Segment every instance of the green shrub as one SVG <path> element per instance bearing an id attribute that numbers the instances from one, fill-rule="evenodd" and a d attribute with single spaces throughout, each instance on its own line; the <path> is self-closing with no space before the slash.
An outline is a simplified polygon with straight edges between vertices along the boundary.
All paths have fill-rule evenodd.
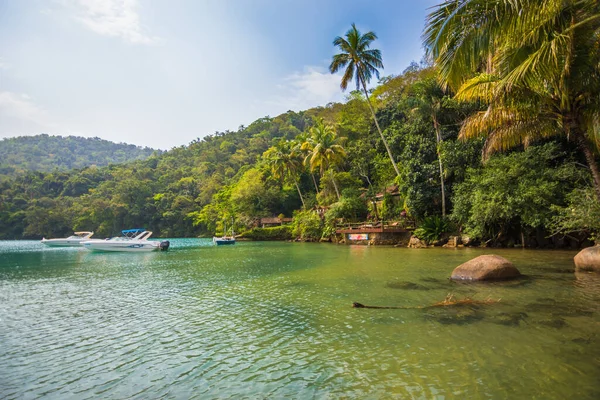
<path id="1" fill-rule="evenodd" d="M 529 146 L 525 151 L 517 151 L 507 154 L 497 154 L 491 157 L 481 169 L 467 169 L 465 181 L 454 187 L 452 199 L 453 209 L 450 219 L 463 227 L 463 231 L 474 239 L 486 240 L 499 237 L 503 234 L 507 234 L 531 231 L 549 226 L 556 215 L 555 207 L 564 208 L 568 203 L 568 195 L 589 179 L 589 172 L 577 166 L 573 159 L 574 155 L 564 151 L 558 143 L 550 143 Z M 563 219 L 561 230 L 566 230 L 573 221 L 569 222 L 569 217 Z"/>
<path id="2" fill-rule="evenodd" d="M 414 231 L 414 235 L 418 238 L 426 241 L 431 242 L 439 239 L 443 233 L 448 232 L 450 228 L 449 222 L 445 219 L 439 216 L 431 216 L 425 218 L 420 226 Z"/>
<path id="3" fill-rule="evenodd" d="M 292 233 L 295 237 L 305 241 L 318 241 L 322 237 L 323 229 L 323 223 L 318 214 L 309 210 L 307 211 L 295 212 L 292 225 L 293 229 Z"/>
<path id="4" fill-rule="evenodd" d="M 241 235 L 243 238 L 247 238 L 253 240 L 259 241 L 278 240 L 290 240 L 293 238 L 292 233 L 292 227 L 289 225 L 284 225 L 282 226 L 271 227 L 265 228 L 254 228 L 249 231 L 245 232 Z"/>
<path id="5" fill-rule="evenodd" d="M 589 235 L 592 240 L 600 240 L 600 203 L 598 203 L 594 189 L 591 186 L 583 189 L 577 189 L 567 195 L 568 204 L 566 207 L 552 206 L 552 211 L 556 213 L 553 218 L 550 227 L 554 233 L 560 233 L 564 234 L 573 233 L 583 233 Z"/>
<path id="6" fill-rule="evenodd" d="M 394 200 L 391 194 L 385 191 L 383 198 L 382 204 L 380 212 L 381 216 L 384 220 L 390 220 L 397 219 L 402 209 Z"/>
<path id="7" fill-rule="evenodd" d="M 332 204 L 330 208 L 327 212 L 325 218 L 342 218 L 348 221 L 356 222 L 366 220 L 368 209 L 364 199 L 360 198 L 360 191 L 349 189 L 344 190 L 340 200 Z"/>

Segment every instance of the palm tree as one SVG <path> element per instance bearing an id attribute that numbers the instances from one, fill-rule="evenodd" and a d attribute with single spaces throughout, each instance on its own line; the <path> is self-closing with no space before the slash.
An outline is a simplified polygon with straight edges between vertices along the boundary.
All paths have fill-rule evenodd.
<path id="1" fill-rule="evenodd" d="M 283 182 L 287 176 L 292 180 L 297 190 L 304 209 L 305 207 L 305 202 L 298 184 L 298 177 L 302 168 L 302 159 L 292 149 L 290 142 L 281 140 L 277 142 L 265 152 L 263 156 L 270 168 L 274 177 L 279 179 Z"/>
<path id="2" fill-rule="evenodd" d="M 309 131 L 310 135 L 303 144 L 301 148 L 307 152 L 304 165 L 308 165 L 311 171 L 319 169 L 321 177 L 328 169 L 331 173 L 331 177 L 338 199 L 340 199 L 340 194 L 335 180 L 333 176 L 333 172 L 332 168 L 346 157 L 346 153 L 343 145 L 345 138 L 339 138 L 331 126 L 324 123 L 323 119 L 319 119 L 316 123 Z"/>
<path id="3" fill-rule="evenodd" d="M 576 143 L 584 155 L 592 174 L 596 195 L 600 201 L 600 172 L 595 158 L 600 142 L 600 49 L 598 45 L 600 38 L 600 2 L 593 0 L 446 0 L 429 15 L 423 39 L 428 53 L 438 66 L 443 83 L 458 89 L 457 98 L 467 100 L 481 100 L 489 104 L 488 109 L 467 119 L 461 128 L 460 137 L 466 138 L 487 134 L 484 156 L 522 144 L 527 145 L 538 139 L 562 135 Z"/>
<path id="4" fill-rule="evenodd" d="M 419 112 L 426 118 L 430 119 L 433 125 L 436 136 L 436 150 L 439 168 L 442 206 L 442 215 L 444 218 L 446 214 L 445 197 L 445 190 L 443 170 L 443 165 L 441 153 L 441 144 L 442 142 L 441 127 L 438 116 L 440 110 L 442 106 L 442 99 L 444 95 L 443 89 L 439 86 L 435 80 L 427 77 L 415 85 L 418 107 L 414 110 Z"/>
<path id="5" fill-rule="evenodd" d="M 302 146 L 310 137 L 310 132 L 302 132 L 296 136 L 292 143 L 292 152 L 299 157 L 302 157 L 304 160 L 308 154 L 309 150 L 306 148 L 303 149 Z M 314 173 L 310 170 L 310 175 L 312 179 L 316 192 L 316 194 L 319 194 L 319 188 L 316 181 Z"/>
<path id="6" fill-rule="evenodd" d="M 373 74 L 379 79 L 379 72 L 377 68 L 383 68 L 381 53 L 379 49 L 370 49 L 371 42 L 377 39 L 376 33 L 370 31 L 362 35 L 353 23 L 350 29 L 346 32 L 345 38 L 337 36 L 333 42 L 334 46 L 339 47 L 342 52 L 333 56 L 333 58 L 329 68 L 331 73 L 337 73 L 341 68 L 346 68 L 340 85 L 343 92 L 345 91 L 352 80 L 355 77 L 357 91 L 362 86 L 377 129 L 387 151 L 395 171 L 399 177 L 400 173 L 389 146 L 382 132 L 377 119 L 366 88 L 366 84 L 370 82 Z"/>

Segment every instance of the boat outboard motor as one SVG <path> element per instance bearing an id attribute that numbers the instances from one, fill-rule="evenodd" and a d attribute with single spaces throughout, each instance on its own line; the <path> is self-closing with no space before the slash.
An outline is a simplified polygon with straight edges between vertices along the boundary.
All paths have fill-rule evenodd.
<path id="1" fill-rule="evenodd" d="M 170 244 L 171 243 L 167 240 L 160 242 L 159 247 L 160 251 L 167 251 L 169 248 Z"/>

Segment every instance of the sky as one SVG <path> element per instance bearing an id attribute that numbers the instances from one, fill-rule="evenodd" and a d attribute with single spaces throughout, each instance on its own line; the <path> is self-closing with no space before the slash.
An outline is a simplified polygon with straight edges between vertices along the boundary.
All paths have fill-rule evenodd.
<path id="1" fill-rule="evenodd" d="M 329 74 L 328 67 L 336 50 L 332 44 L 333 38 L 344 35 L 354 22 L 361 32 L 374 31 L 378 37 L 372 47 L 381 49 L 384 65 L 383 76 L 399 74 L 412 62 L 423 58 L 421 36 L 426 15 L 439 0 L 54 0 L 0 0 L 0 138 L 46 133 L 52 135 L 94 137 L 162 149 L 183 145 L 217 131 L 234 130 L 264 116 L 276 116 L 289 110 L 298 111 L 344 99 L 346 95 L 339 87 L 340 76 Z"/>

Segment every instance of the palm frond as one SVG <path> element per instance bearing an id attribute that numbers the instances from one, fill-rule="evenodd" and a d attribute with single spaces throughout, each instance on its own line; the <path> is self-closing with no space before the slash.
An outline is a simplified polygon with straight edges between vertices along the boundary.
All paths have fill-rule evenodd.
<path id="1" fill-rule="evenodd" d="M 493 75 L 482 73 L 464 82 L 458 91 L 455 97 L 459 100 L 464 101 L 481 100 L 487 103 L 491 102 L 496 96 L 499 78 Z"/>
<path id="2" fill-rule="evenodd" d="M 348 65 L 343 75 L 340 86 L 343 92 L 347 89 L 348 84 L 352 81 L 354 73 L 355 65 L 355 64 L 352 60 Z"/>
<path id="3" fill-rule="evenodd" d="M 550 137 L 556 134 L 557 130 L 555 125 L 546 120 L 534 119 L 533 120 L 523 121 L 517 123 L 505 125 L 493 131 L 487 138 L 482 151 L 483 159 L 487 160 L 492 153 L 508 150 L 520 145 L 527 147 L 532 144 L 537 140 Z"/>

